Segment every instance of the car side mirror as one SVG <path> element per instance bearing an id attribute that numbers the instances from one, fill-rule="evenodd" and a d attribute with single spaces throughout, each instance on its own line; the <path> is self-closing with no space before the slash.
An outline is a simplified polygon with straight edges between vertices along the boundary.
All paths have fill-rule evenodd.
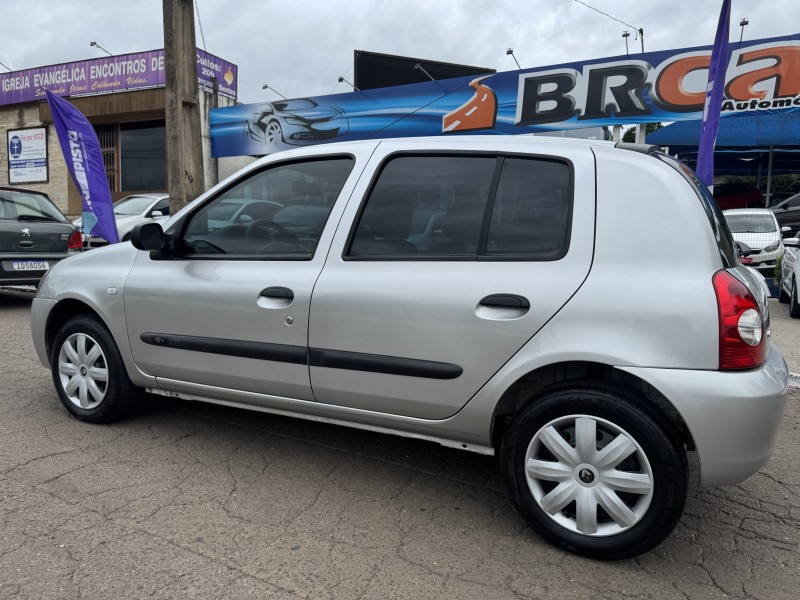
<path id="1" fill-rule="evenodd" d="M 143 223 L 135 225 L 131 232 L 130 239 L 132 244 L 137 250 L 152 251 L 162 250 L 165 245 L 165 235 L 159 223 Z"/>
<path id="2" fill-rule="evenodd" d="M 150 215 L 151 218 L 160 217 L 164 216 L 162 211 L 160 210 L 155 210 L 151 212 Z"/>
<path id="3" fill-rule="evenodd" d="M 738 256 L 741 258 L 748 257 L 751 253 L 750 247 L 744 243 L 739 241 L 735 242 L 737 250 Z"/>
<path id="4" fill-rule="evenodd" d="M 797 248 L 800 247 L 800 238 L 795 237 L 791 237 L 783 240 L 783 243 L 785 247 L 793 248 Z"/>

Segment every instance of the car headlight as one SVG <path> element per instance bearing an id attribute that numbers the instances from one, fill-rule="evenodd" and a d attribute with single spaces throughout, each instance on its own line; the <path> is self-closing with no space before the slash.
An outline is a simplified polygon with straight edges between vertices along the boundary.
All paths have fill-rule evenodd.
<path id="1" fill-rule="evenodd" d="M 763 249 L 763 252 L 767 253 L 777 251 L 780 245 L 780 241 L 777 241 L 767 246 Z"/>
<path id="2" fill-rule="evenodd" d="M 303 126 L 307 124 L 306 121 L 302 120 L 298 118 L 290 117 L 288 117 L 284 119 L 285 123 L 292 125 L 299 126 Z"/>

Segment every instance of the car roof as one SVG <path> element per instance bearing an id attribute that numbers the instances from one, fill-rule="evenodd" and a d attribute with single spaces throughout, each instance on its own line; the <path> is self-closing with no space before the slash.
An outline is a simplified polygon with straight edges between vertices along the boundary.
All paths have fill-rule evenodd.
<path id="1" fill-rule="evenodd" d="M 0 186 L 0 191 L 8 192 L 23 193 L 35 194 L 43 196 L 49 197 L 45 192 L 24 188 L 13 187 L 9 186 Z"/>

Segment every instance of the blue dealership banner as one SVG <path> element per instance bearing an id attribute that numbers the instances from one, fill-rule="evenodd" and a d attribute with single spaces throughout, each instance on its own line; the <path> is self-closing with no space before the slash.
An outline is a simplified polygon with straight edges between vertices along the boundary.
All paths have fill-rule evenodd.
<path id="1" fill-rule="evenodd" d="M 211 149 L 214 157 L 247 155 L 258 156 L 295 147 L 329 142 L 413 136 L 456 135 L 467 133 L 521 134 L 623 124 L 701 119 L 704 109 L 712 46 L 653 52 L 478 76 L 464 77 L 332 95 L 292 99 L 211 109 Z M 733 44 L 722 58 L 720 69 L 725 83 L 720 107 L 722 117 L 800 112 L 800 34 Z"/>
<path id="2" fill-rule="evenodd" d="M 67 101 L 47 90 L 46 94 L 59 142 L 71 176 L 82 198 L 82 233 L 100 237 L 112 244 L 119 241 L 112 201 L 101 150 L 94 128 L 80 111 Z"/>
<path id="3" fill-rule="evenodd" d="M 721 10 L 714 44 L 711 57 L 703 116 L 700 135 L 696 171 L 699 178 L 707 186 L 713 186 L 714 178 L 714 151 L 719 125 L 720 112 L 725 82 L 725 69 L 727 62 L 723 62 L 728 56 L 728 46 L 730 15 L 730 0 L 723 0 L 723 5 Z"/>

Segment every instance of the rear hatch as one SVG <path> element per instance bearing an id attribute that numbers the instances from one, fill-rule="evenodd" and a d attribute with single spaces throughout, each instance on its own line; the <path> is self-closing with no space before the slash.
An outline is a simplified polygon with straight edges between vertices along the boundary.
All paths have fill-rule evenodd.
<path id="1" fill-rule="evenodd" d="M 27 219 L 22 217 L 14 220 L 0 219 L 0 252 L 15 254 L 44 253 L 58 255 L 67 255 L 69 238 L 76 227 L 66 222 L 58 222 L 39 219 Z"/>
<path id="2" fill-rule="evenodd" d="M 68 253 L 69 239 L 75 228 L 64 216 L 46 195 L 38 192 L 12 189 L 0 189 L 0 252 L 7 257 L 11 255 L 19 255 L 23 256 L 41 254 L 60 258 Z"/>

